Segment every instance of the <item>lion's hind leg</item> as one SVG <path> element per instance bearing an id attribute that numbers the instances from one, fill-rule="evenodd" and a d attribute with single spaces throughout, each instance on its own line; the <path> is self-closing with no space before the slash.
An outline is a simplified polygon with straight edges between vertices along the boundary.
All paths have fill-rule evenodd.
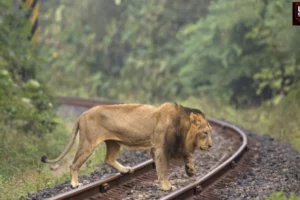
<path id="1" fill-rule="evenodd" d="M 72 188 L 75 188 L 80 186 L 81 185 L 78 180 L 78 172 L 80 168 L 87 159 L 89 158 L 96 146 L 88 143 L 86 142 L 80 142 L 75 156 L 73 162 L 70 167 L 71 179 L 71 184 Z"/>
<path id="2" fill-rule="evenodd" d="M 114 168 L 120 172 L 121 173 L 132 173 L 133 171 L 132 167 L 124 166 L 117 161 L 116 159 L 119 155 L 120 151 L 120 146 L 116 141 L 110 140 L 106 140 L 108 141 L 105 141 L 107 149 L 107 153 L 106 155 L 105 162 L 110 166 Z"/>

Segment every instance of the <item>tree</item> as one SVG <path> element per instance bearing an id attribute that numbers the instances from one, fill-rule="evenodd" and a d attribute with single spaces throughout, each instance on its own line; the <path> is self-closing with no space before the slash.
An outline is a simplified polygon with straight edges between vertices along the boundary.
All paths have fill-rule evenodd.
<path id="1" fill-rule="evenodd" d="M 123 100 L 130 98 L 137 99 L 148 102 L 170 99 L 176 95 L 180 89 L 177 80 L 177 70 L 174 66 L 173 60 L 176 56 L 178 52 L 180 43 L 176 37 L 178 30 L 185 24 L 198 20 L 198 18 L 206 14 L 207 6 L 207 1 L 192 0 L 186 1 L 154 0 L 156 1 L 125 1 L 120 4 L 118 10 L 120 14 L 119 18 L 112 22 L 105 37 L 102 42 L 102 52 L 104 53 L 105 65 L 112 70 L 106 74 L 111 78 L 107 80 L 113 87 L 102 88 L 102 93 L 108 93 L 112 97 L 117 97 Z M 115 80 L 115 76 L 120 76 L 120 79 Z M 122 95 L 116 91 L 123 91 Z"/>
<path id="2" fill-rule="evenodd" d="M 0 3 L 0 73 L 0 120 L 9 125 L 15 129 L 21 129 L 28 133 L 40 135 L 47 132 L 50 132 L 56 127 L 55 116 L 52 106 L 52 98 L 44 84 L 37 78 L 37 70 L 42 69 L 43 65 L 42 56 L 32 45 L 28 39 L 30 32 L 31 26 L 29 22 L 25 17 L 26 11 L 25 9 L 12 11 L 11 5 L 11 1 L 5 0 Z"/>
<path id="3" fill-rule="evenodd" d="M 94 66 L 96 65 L 98 44 L 95 40 L 96 36 L 87 22 L 88 20 L 84 14 L 87 10 L 90 4 L 90 1 L 63 1 L 57 0 L 46 3 L 43 7 L 42 13 L 40 18 L 41 20 L 40 48 L 42 53 L 46 55 L 47 70 L 40 74 L 47 83 L 49 85 L 55 90 L 57 95 L 90 96 L 95 96 L 97 88 L 101 83 L 101 71 L 95 71 Z"/>
<path id="4" fill-rule="evenodd" d="M 194 24 L 188 25 L 182 29 L 179 35 L 183 43 L 182 53 L 178 58 L 177 62 L 185 64 L 180 71 L 180 79 L 184 86 L 200 92 L 204 90 L 209 91 L 225 91 L 229 94 L 231 101 L 238 105 L 252 104 L 261 100 L 275 97 L 280 91 L 284 93 L 288 92 L 296 79 L 295 74 L 297 70 L 296 63 L 299 63 L 296 58 L 297 53 L 300 53 L 296 50 L 297 40 L 288 40 L 288 38 L 297 38 L 296 30 L 292 29 L 289 22 L 290 8 L 291 2 L 277 0 L 273 1 L 258 1 L 254 0 L 246 1 L 241 1 L 235 0 L 228 2 L 217 0 L 211 2 L 208 15 L 205 19 L 201 19 Z"/>

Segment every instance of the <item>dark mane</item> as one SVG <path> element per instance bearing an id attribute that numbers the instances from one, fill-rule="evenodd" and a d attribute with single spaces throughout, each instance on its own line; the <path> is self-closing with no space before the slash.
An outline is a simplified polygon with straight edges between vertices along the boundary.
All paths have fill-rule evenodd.
<path id="1" fill-rule="evenodd" d="M 185 151 L 184 143 L 187 132 L 190 126 L 190 122 L 189 117 L 190 113 L 200 114 L 201 115 L 205 118 L 205 116 L 203 112 L 202 112 L 198 109 L 191 108 L 180 105 L 175 102 L 172 102 L 179 114 L 177 118 L 176 116 L 173 120 L 174 128 L 174 132 L 171 132 L 165 135 L 165 139 L 169 145 L 166 146 L 166 152 L 167 150 L 169 156 L 173 158 L 181 157 L 182 156 L 184 151 Z"/>
<path id="2" fill-rule="evenodd" d="M 198 109 L 191 108 L 182 106 L 181 107 L 185 113 L 189 114 L 193 112 L 194 113 L 200 114 L 205 117 L 204 113 Z"/>

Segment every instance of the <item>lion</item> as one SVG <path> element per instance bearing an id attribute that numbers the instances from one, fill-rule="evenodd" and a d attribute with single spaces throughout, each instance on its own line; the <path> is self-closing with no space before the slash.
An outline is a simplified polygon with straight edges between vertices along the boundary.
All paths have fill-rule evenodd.
<path id="1" fill-rule="evenodd" d="M 193 157 L 194 149 L 207 150 L 212 146 L 211 133 L 212 129 L 204 114 L 199 110 L 186 107 L 173 103 L 164 103 L 157 107 L 149 105 L 141 104 L 98 105 L 81 114 L 75 123 L 70 140 L 66 148 L 56 159 L 48 160 L 46 156 L 42 156 L 41 161 L 47 163 L 54 163 L 62 159 L 70 149 L 74 142 L 78 132 L 80 136 L 78 149 L 70 167 L 71 181 L 71 187 L 75 188 L 81 185 L 78 181 L 78 171 L 83 164 L 90 156 L 94 150 L 101 142 L 105 142 L 107 150 L 105 163 L 122 173 L 133 173 L 133 168 L 120 164 L 116 159 L 120 152 L 120 147 L 123 146 L 131 150 L 143 150 L 148 149 L 155 163 L 159 183 L 162 190 L 170 190 L 172 187 L 168 179 L 167 169 L 168 165 L 168 160 L 173 157 L 179 157 L 183 158 L 185 165 L 185 170 L 188 176 L 194 175 L 195 171 Z"/>

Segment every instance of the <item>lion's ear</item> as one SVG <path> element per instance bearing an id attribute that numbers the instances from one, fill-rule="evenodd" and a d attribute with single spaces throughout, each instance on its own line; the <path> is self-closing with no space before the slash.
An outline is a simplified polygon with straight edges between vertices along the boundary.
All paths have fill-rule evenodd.
<path id="1" fill-rule="evenodd" d="M 190 119 L 191 124 L 192 123 L 195 123 L 197 120 L 198 119 L 197 114 L 195 114 L 192 112 L 191 112 L 189 117 Z"/>

